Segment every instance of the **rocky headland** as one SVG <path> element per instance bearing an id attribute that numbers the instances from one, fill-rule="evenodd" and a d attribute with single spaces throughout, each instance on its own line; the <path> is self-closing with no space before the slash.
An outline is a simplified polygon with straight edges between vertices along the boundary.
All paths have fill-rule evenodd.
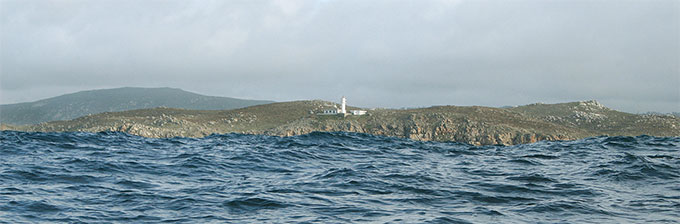
<path id="1" fill-rule="evenodd" d="M 651 135 L 656 136 L 680 136 L 680 118 L 668 115 L 641 115 L 622 112 L 610 109 L 594 101 L 588 101 L 554 104 L 534 104 L 509 108 L 496 108 L 476 106 L 439 106 L 415 109 L 370 109 L 366 115 L 356 116 L 324 115 L 319 114 L 323 109 L 336 105 L 330 102 L 314 100 L 266 104 L 231 110 L 191 110 L 167 108 L 158 108 L 94 114 L 67 121 L 56 121 L 24 126 L 1 125 L 0 129 L 7 130 L 50 132 L 78 131 L 83 132 L 118 131 L 140 136 L 157 138 L 172 137 L 202 137 L 215 133 L 237 133 L 288 136 L 305 134 L 316 131 L 329 132 L 354 132 L 397 137 L 428 141 L 452 141 L 480 145 L 502 144 L 507 145 L 530 143 L 545 140 L 571 140 L 600 135 L 623 136 Z"/>

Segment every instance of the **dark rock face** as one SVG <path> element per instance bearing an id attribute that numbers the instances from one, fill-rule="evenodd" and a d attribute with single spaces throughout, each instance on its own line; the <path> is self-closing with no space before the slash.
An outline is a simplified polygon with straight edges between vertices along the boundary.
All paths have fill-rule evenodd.
<path id="1" fill-rule="evenodd" d="M 639 135 L 670 136 L 680 136 L 680 118 L 666 115 L 639 115 L 625 113 L 609 109 L 594 101 L 554 104 L 535 104 L 511 108 L 467 107 L 445 106 L 405 110 L 379 109 L 369 110 L 367 115 L 359 116 L 344 116 L 320 115 L 313 113 L 334 103 L 320 101 L 298 101 L 294 102 L 275 103 L 225 111 L 201 111 L 164 108 L 147 109 L 92 115 L 68 121 L 49 122 L 30 126 L 0 126 L 3 130 L 46 131 L 83 131 L 88 132 L 111 131 L 120 131 L 147 137 L 201 137 L 216 133 L 236 133 L 290 136 L 310 133 L 315 131 L 330 132 L 340 131 L 399 137 L 425 141 L 452 141 L 480 145 L 502 144 L 506 145 L 530 143 L 540 141 L 571 140 L 593 136 L 608 135 L 635 136 Z"/>

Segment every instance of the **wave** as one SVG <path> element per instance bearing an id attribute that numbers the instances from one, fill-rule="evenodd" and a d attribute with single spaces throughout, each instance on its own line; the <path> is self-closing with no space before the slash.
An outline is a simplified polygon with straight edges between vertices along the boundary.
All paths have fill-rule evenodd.
<path id="1" fill-rule="evenodd" d="M 1 131 L 0 139 L 0 220 L 11 222 L 290 222 L 313 223 L 395 222 L 422 223 L 555 222 L 673 222 L 680 219 L 680 137 L 646 137 L 602 136 L 573 141 L 547 142 L 510 146 L 475 146 L 452 142 L 423 142 L 397 138 L 338 132 L 330 133 L 315 132 L 304 135 L 288 137 L 236 134 L 216 134 L 201 138 L 178 138 L 158 139 L 138 137 L 119 132 L 81 133 L 36 133 Z"/>

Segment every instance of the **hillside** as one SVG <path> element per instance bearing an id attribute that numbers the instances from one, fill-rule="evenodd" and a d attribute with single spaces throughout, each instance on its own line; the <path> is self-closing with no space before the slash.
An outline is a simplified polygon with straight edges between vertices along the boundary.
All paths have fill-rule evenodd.
<path id="1" fill-rule="evenodd" d="M 643 115 L 630 114 L 609 109 L 594 101 L 577 102 L 560 104 L 538 104 L 509 108 L 441 106 L 427 108 L 403 110 L 383 109 L 369 110 L 368 115 L 358 116 L 349 116 L 319 115 L 314 113 L 334 104 L 330 102 L 318 101 L 296 101 L 253 106 L 239 109 L 218 111 L 207 111 L 160 108 L 104 113 L 82 117 L 71 121 L 58 121 L 29 126 L 3 126 L 2 129 L 49 132 L 72 131 L 98 132 L 103 131 L 120 131 L 147 137 L 201 137 L 215 133 L 239 133 L 287 136 L 304 134 L 316 131 L 332 132 L 336 131 L 355 132 L 398 137 L 429 141 L 453 141 L 479 145 L 504 144 L 506 145 L 528 143 L 544 140 L 571 140 L 600 135 L 615 135 L 634 136 L 638 135 L 671 136 L 680 136 L 680 118 L 673 116 Z"/>
<path id="2" fill-rule="evenodd" d="M 578 102 L 555 104 L 535 104 L 512 108 L 510 110 L 522 113 L 540 120 L 558 124 L 563 126 L 583 129 L 599 135 L 640 135 L 675 136 L 680 135 L 675 130 L 680 127 L 678 121 L 680 117 L 666 114 L 655 115 L 647 114 L 640 115 L 627 113 L 613 110 L 602 105 L 596 101 L 584 101 Z"/>
<path id="3" fill-rule="evenodd" d="M 84 91 L 26 103 L 0 105 L 0 123 L 20 125 L 25 124 L 35 124 L 43 122 L 61 120 L 68 120 L 91 114 L 161 107 L 180 108 L 198 110 L 221 110 L 241 108 L 255 105 L 271 103 L 273 101 L 246 100 L 226 97 L 207 96 L 172 88 L 138 88 L 127 87 L 123 88 Z"/>

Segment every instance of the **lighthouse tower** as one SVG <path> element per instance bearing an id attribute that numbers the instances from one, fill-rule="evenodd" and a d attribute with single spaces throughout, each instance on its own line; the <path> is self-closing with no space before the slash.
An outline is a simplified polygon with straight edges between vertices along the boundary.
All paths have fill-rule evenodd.
<path id="1" fill-rule="evenodd" d="M 346 114 L 346 99 L 343 95 L 341 102 L 341 112 L 342 114 Z"/>

